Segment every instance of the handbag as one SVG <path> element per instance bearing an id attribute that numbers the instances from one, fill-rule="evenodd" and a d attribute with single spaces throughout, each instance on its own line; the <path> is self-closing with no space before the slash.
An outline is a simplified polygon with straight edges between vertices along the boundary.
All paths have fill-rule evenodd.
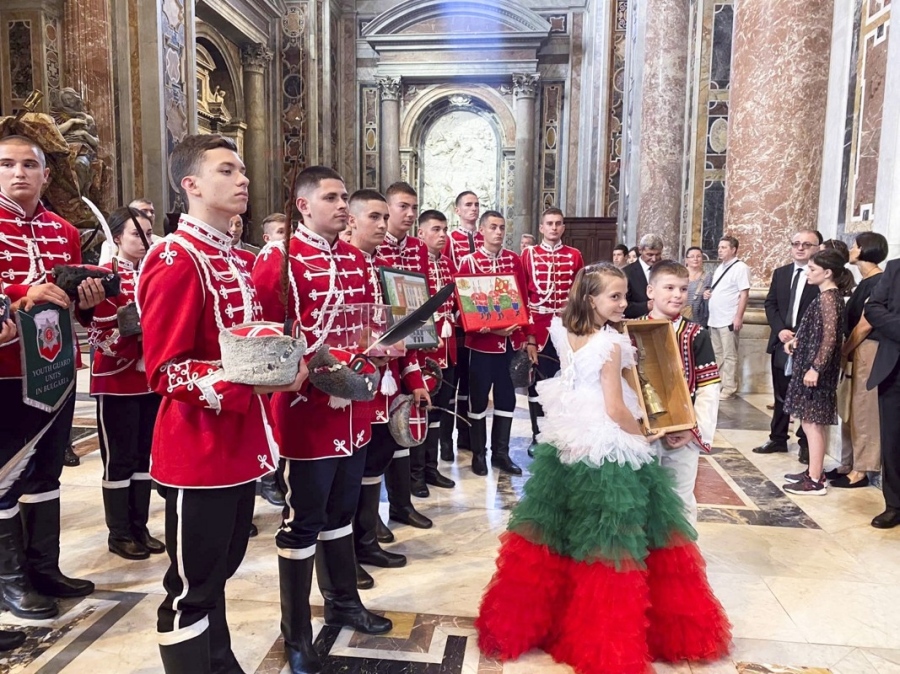
<path id="1" fill-rule="evenodd" d="M 695 322 L 700 324 L 704 327 L 708 327 L 709 315 L 709 299 L 702 299 L 698 304 L 692 320 Z M 722 280 L 730 270 L 738 261 L 737 259 L 727 267 L 725 269 L 718 279 L 709 288 L 710 294 Z"/>
<path id="2" fill-rule="evenodd" d="M 844 423 L 850 423 L 851 411 L 852 383 L 852 361 L 847 361 L 842 368 L 836 390 L 837 406 L 837 411 L 840 418 Z"/>

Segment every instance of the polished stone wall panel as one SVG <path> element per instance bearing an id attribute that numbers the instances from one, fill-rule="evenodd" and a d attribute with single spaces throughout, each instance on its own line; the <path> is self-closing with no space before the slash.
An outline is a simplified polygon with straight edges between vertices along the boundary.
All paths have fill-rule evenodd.
<path id="1" fill-rule="evenodd" d="M 607 111 L 607 158 L 602 193 L 604 201 L 603 212 L 607 217 L 617 217 L 619 209 L 620 172 L 622 157 L 622 137 L 627 23 L 628 11 L 628 0 L 615 0 L 610 9 L 614 14 L 609 58 L 611 62 Z"/>
<path id="2" fill-rule="evenodd" d="M 9 65 L 9 73 L 11 89 L 11 97 L 14 102 L 24 101 L 35 87 L 35 66 L 32 53 L 33 36 L 32 31 L 32 22 L 28 20 L 15 20 L 9 22 L 6 27 L 10 58 Z"/>
<path id="3" fill-rule="evenodd" d="M 362 141 L 360 145 L 361 156 L 360 161 L 361 166 L 360 187 L 370 189 L 379 189 L 380 182 L 379 177 L 380 164 L 379 159 L 380 111 L 380 102 L 378 86 L 374 84 L 360 86 L 360 103 L 361 133 Z"/>
<path id="4" fill-rule="evenodd" d="M 564 87 L 563 83 L 544 82 L 542 86 L 541 111 L 539 201 L 539 212 L 551 207 L 559 207 L 559 194 L 561 178 L 559 163 L 561 155 L 561 147 L 565 146 L 560 137 L 561 121 L 563 114 L 563 105 Z M 570 173 L 570 184 L 575 184 L 574 173 Z M 569 152 L 570 157 L 576 156 L 576 152 Z"/>
<path id="5" fill-rule="evenodd" d="M 308 131 L 307 65 L 308 59 L 306 38 L 308 17 L 308 2 L 289 2 L 286 12 L 281 22 L 282 42 L 281 56 L 282 118 L 283 167 L 282 180 L 282 199 L 285 204 L 291 199 L 291 182 L 293 178 L 295 165 L 306 166 L 309 160 Z"/>
<path id="6" fill-rule="evenodd" d="M 801 227 L 816 228 L 817 218 L 831 39 L 833 3 L 826 0 L 781 0 L 775 13 L 767 3 L 744 2 L 740 4 L 735 19 L 730 108 L 726 199 L 724 229 L 741 241 L 742 258 L 749 264 L 755 283 L 767 283 L 773 269 L 790 259 L 787 243 L 792 232 Z"/>
<path id="7" fill-rule="evenodd" d="M 569 89 L 566 102 L 569 116 L 568 133 L 568 138 L 578 138 L 578 130 L 581 123 L 582 73 L 584 61 L 583 44 L 584 15 L 580 13 L 574 13 L 572 19 L 570 46 L 570 74 Z M 576 203 L 577 182 L 575 178 L 577 170 L 578 152 L 574 151 L 560 151 L 554 158 L 559 160 L 556 180 L 560 180 L 563 168 L 561 162 L 566 162 L 565 194 L 556 193 L 556 206 L 572 212 L 567 205 Z M 562 103 L 562 91 L 558 101 Z M 538 224 L 534 223 L 533 227 L 535 232 Z M 539 209 L 544 201 L 539 200 Z M 539 187 L 538 195 L 542 194 Z"/>

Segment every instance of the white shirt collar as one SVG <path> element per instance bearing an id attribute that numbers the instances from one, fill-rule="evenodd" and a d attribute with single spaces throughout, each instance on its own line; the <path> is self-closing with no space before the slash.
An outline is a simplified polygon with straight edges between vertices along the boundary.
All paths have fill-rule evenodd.
<path id="1" fill-rule="evenodd" d="M 564 245 L 560 239 L 556 245 L 551 247 L 546 241 L 542 241 L 539 245 L 542 249 L 548 252 L 554 252 L 560 250 Z"/>
<path id="2" fill-rule="evenodd" d="M 294 236 L 300 240 L 313 246 L 321 251 L 330 253 L 336 245 L 340 237 L 336 237 L 334 244 L 328 242 L 328 240 L 313 231 L 300 222 Z"/>
<path id="3" fill-rule="evenodd" d="M 199 219 L 183 213 L 180 217 L 178 229 L 183 231 L 187 231 L 216 248 L 224 252 L 228 251 L 231 247 L 231 235 L 218 230 Z"/>

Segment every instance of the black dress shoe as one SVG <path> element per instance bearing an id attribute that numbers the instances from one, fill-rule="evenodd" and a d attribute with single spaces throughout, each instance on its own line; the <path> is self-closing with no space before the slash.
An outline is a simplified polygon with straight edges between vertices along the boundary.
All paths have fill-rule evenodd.
<path id="1" fill-rule="evenodd" d="M 257 537 L 259 533 L 258 526 L 253 523 L 251 523 L 249 537 L 252 538 Z"/>
<path id="2" fill-rule="evenodd" d="M 92 581 L 67 577 L 60 572 L 55 570 L 48 573 L 35 572 L 30 575 L 30 579 L 35 590 L 45 596 L 59 598 L 74 598 L 88 596 L 94 592 L 95 586 Z"/>
<path id="3" fill-rule="evenodd" d="M 25 642 L 26 636 L 24 632 L 18 631 L 14 631 L 0 630 L 0 651 L 8 651 L 19 647 Z"/>
<path id="4" fill-rule="evenodd" d="M 788 451 L 787 443 L 770 440 L 762 445 L 752 449 L 753 453 L 761 454 L 780 453 L 787 453 Z"/>
<path id="5" fill-rule="evenodd" d="M 148 559 L 150 555 L 149 550 L 139 542 L 131 539 L 115 539 L 111 537 L 108 540 L 108 547 L 109 551 L 127 560 L 141 560 Z"/>
<path id="6" fill-rule="evenodd" d="M 394 521 L 407 524 L 415 528 L 428 529 L 433 526 L 433 522 L 428 518 L 412 508 L 400 510 L 391 508 L 389 511 L 389 518 Z"/>
<path id="7" fill-rule="evenodd" d="M 165 552 L 166 548 L 164 543 L 150 535 L 148 530 L 144 530 L 135 535 L 135 540 L 145 547 L 151 555 L 156 554 L 161 554 Z"/>
<path id="8" fill-rule="evenodd" d="M 870 483 L 867 475 L 855 482 L 851 482 L 848 476 L 844 475 L 830 481 L 830 486 L 838 488 L 860 488 L 869 486 Z"/>
<path id="9" fill-rule="evenodd" d="M 479 476 L 486 476 L 488 472 L 486 458 L 482 455 L 474 455 L 473 453 L 471 468 L 474 473 Z"/>
<path id="10" fill-rule="evenodd" d="M 503 472 L 513 475 L 522 475 L 522 469 L 517 464 L 512 461 L 508 455 L 498 455 L 500 456 L 493 455 L 491 459 L 491 465 Z"/>
<path id="11" fill-rule="evenodd" d="M 80 457 L 75 453 L 72 444 L 66 447 L 64 454 L 64 465 L 68 467 L 75 467 L 80 465 Z"/>
<path id="12" fill-rule="evenodd" d="M 407 558 L 403 555 L 386 551 L 373 546 L 367 549 L 357 551 L 356 556 L 358 564 L 365 564 L 381 568 L 400 568 L 405 566 L 407 562 Z"/>
<path id="13" fill-rule="evenodd" d="M 410 494 L 419 498 L 427 498 L 430 494 L 424 478 L 422 481 L 415 481 L 411 482 L 410 487 Z"/>
<path id="14" fill-rule="evenodd" d="M 798 461 L 805 465 L 809 465 L 809 451 L 808 446 L 800 445 L 799 448 Z"/>
<path id="15" fill-rule="evenodd" d="M 452 447 L 444 447 L 442 446 L 440 450 L 440 457 L 442 461 L 452 462 L 454 459 L 454 452 Z"/>
<path id="16" fill-rule="evenodd" d="M 357 589 L 361 590 L 365 590 L 373 588 L 375 584 L 373 577 L 359 564 L 357 563 L 356 567 Z"/>
<path id="17" fill-rule="evenodd" d="M 836 480 L 846 475 L 847 474 L 843 472 L 838 468 L 830 470 L 823 473 L 826 479 L 830 481 Z"/>
<path id="18" fill-rule="evenodd" d="M 447 488 L 447 489 L 455 487 L 455 482 L 436 471 L 433 473 L 426 473 L 425 480 L 427 484 L 439 488 Z"/>
<path id="19" fill-rule="evenodd" d="M 873 527 L 881 529 L 889 529 L 900 525 L 900 510 L 892 508 L 887 508 L 885 511 L 874 518 L 871 523 Z"/>
<path id="20" fill-rule="evenodd" d="M 376 538 L 379 543 L 391 543 L 395 541 L 395 536 L 383 521 L 379 514 L 376 526 Z"/>

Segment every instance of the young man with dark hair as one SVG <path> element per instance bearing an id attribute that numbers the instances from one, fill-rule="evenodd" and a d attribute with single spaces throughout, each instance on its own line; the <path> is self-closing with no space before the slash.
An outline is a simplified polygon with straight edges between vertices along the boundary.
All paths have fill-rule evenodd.
<path id="1" fill-rule="evenodd" d="M 424 244 L 410 233 L 418 214 L 418 199 L 416 191 L 406 182 L 397 182 L 389 186 L 385 194 L 389 212 L 388 229 L 384 241 L 378 248 L 377 253 L 386 266 L 428 276 L 428 252 Z M 425 466 L 425 449 L 421 446 L 397 449 L 386 473 L 386 485 L 391 505 L 389 512 L 390 519 L 419 528 L 431 528 L 431 520 L 417 511 L 411 502 L 410 494 L 420 497 L 426 497 L 428 493 L 424 478 Z M 424 363 L 425 353 L 416 350 L 417 358 L 408 362 L 401 372 L 402 377 L 421 377 L 421 367 Z M 419 404 L 426 399 L 430 405 L 430 399 L 423 381 L 420 386 L 415 386 L 413 393 L 415 404 Z"/>
<path id="2" fill-rule="evenodd" d="M 55 412 L 45 412 L 22 402 L 22 341 L 15 339 L 0 345 L 0 398 L 4 401 L 0 424 L 0 468 L 15 481 L 0 499 L 0 602 L 19 618 L 36 619 L 53 617 L 58 611 L 54 598 L 83 597 L 94 591 L 93 582 L 65 577 L 59 569 L 60 545 L 60 478 L 74 413 L 75 388 Z M 41 146 L 20 135 L 0 138 L 0 273 L 3 291 L 13 303 L 22 300 L 35 304 L 50 303 L 67 309 L 73 302 L 55 282 L 51 272 L 55 265 L 81 264 L 78 232 L 71 224 L 44 208 L 39 201 L 50 174 Z M 99 279 L 86 279 L 79 287 L 74 313 L 81 324 L 89 325 L 93 308 L 106 298 Z"/>
<path id="3" fill-rule="evenodd" d="M 455 202 L 455 211 L 460 220 L 459 227 L 449 231 L 443 254 L 449 259 L 453 269 L 457 269 L 463 257 L 476 251 L 483 243 L 483 236 L 478 227 L 480 204 L 478 196 L 472 191 L 466 190 L 457 195 Z M 465 345 L 465 333 L 458 324 L 456 331 L 457 356 L 456 361 L 457 392 L 452 410 L 462 418 L 466 418 L 469 407 L 469 352 Z M 444 456 L 453 456 L 453 426 L 444 424 L 440 439 L 441 451 Z M 456 423 L 456 417 L 451 417 L 456 427 L 457 436 L 456 447 L 461 450 L 470 450 L 469 428 L 466 424 Z"/>
<path id="4" fill-rule="evenodd" d="M 695 526 L 697 519 L 697 503 L 694 494 L 700 452 L 709 451 L 715 434 L 719 402 L 720 380 L 709 332 L 701 326 L 682 317 L 681 311 L 687 300 L 689 273 L 686 267 L 672 260 L 663 260 L 654 264 L 651 269 L 647 295 L 653 302 L 651 311 L 644 318 L 668 320 L 672 321 L 682 358 L 683 371 L 692 400 L 697 421 L 696 429 L 667 434 L 658 444 L 657 451 L 661 464 L 670 469 L 674 478 L 674 488 L 684 504 L 688 518 Z"/>
<path id="5" fill-rule="evenodd" d="M 151 476 L 162 488 L 166 502 L 166 541 L 170 564 L 163 581 L 166 596 L 158 610 L 159 649 L 166 674 L 241 671 L 231 648 L 226 616 L 225 585 L 243 560 L 250 532 L 257 478 L 276 469 L 278 450 L 270 427 L 267 394 L 299 388 L 307 373 L 301 367 L 293 383 L 283 387 L 256 387 L 227 381 L 221 365 L 220 332 L 263 317 L 249 273 L 235 255 L 229 230 L 230 219 L 246 210 L 249 183 L 233 140 L 216 134 L 188 136 L 175 147 L 170 162 L 171 177 L 184 196 L 188 211 L 180 217 L 178 228 L 146 256 L 138 287 L 138 302 L 141 311 L 144 357 L 151 388 L 162 397 L 152 445 Z"/>
<path id="6" fill-rule="evenodd" d="M 432 354 L 441 370 L 443 383 L 434 395 L 434 405 L 445 410 L 452 406 L 456 381 L 455 369 L 457 356 L 455 323 L 456 307 L 455 297 L 451 296 L 435 314 L 435 327 L 441 342 L 436 353 Z M 420 215 L 418 229 L 419 236 L 428 248 L 429 256 L 428 283 L 430 292 L 433 294 L 454 280 L 455 271 L 449 258 L 442 253 L 448 236 L 446 215 L 436 210 L 427 210 Z M 454 417 L 440 409 L 430 410 L 428 417 L 429 427 L 425 444 L 425 483 L 440 488 L 453 488 L 456 482 L 444 476 L 438 471 L 438 456 L 447 461 L 453 461 L 452 440 Z M 451 440 L 446 447 L 440 444 L 441 436 Z"/>
<path id="7" fill-rule="evenodd" d="M 287 221 L 287 217 L 282 213 L 272 213 L 265 218 L 262 223 L 263 234 L 263 238 L 266 243 L 274 241 L 282 241 L 286 235 Z"/>
<path id="8" fill-rule="evenodd" d="M 287 500 L 284 521 L 276 536 L 281 594 L 282 630 L 291 673 L 318 672 L 323 664 L 313 647 L 309 599 L 314 565 L 325 604 L 325 623 L 349 627 L 365 633 L 382 633 L 391 630 L 391 621 L 366 611 L 358 595 L 352 521 L 358 504 L 372 426 L 373 406 L 369 403 L 334 404 L 329 394 L 307 383 L 298 393 L 274 394 L 272 401 L 276 427 L 281 437 Z M 363 326 L 339 310 L 343 304 L 373 303 L 374 297 L 367 279 L 369 269 L 362 253 L 338 237 L 348 224 L 348 196 L 342 176 L 332 169 L 315 165 L 298 173 L 296 184 L 296 205 L 303 218 L 295 234 L 280 245 L 268 244 L 253 272 L 266 320 L 283 322 L 286 316 L 297 323 L 307 342 L 309 358 L 324 346 L 357 352 L 357 334 Z M 288 287 L 287 303 L 281 290 Z M 283 267 L 288 249 L 288 268 Z"/>
<path id="9" fill-rule="evenodd" d="M 584 265 L 580 251 L 561 242 L 565 231 L 564 216 L 559 208 L 548 208 L 542 215 L 540 225 L 541 243 L 523 251 L 521 258 L 527 284 L 528 310 L 531 322 L 529 326 L 527 348 L 532 359 L 536 361 L 541 378 L 550 378 L 560 370 L 559 357 L 549 337 L 549 328 L 553 317 L 560 316 L 567 302 L 569 293 L 577 273 Z M 539 431 L 538 418 L 544 414 L 537 396 L 536 383 L 529 386 L 529 409 L 532 431 L 532 445 L 536 443 Z M 534 452 L 530 446 L 529 453 Z"/>
<path id="10" fill-rule="evenodd" d="M 516 401 L 515 392 L 510 373 L 510 366 L 514 353 L 525 346 L 527 330 L 515 326 L 493 331 L 486 328 L 466 333 L 465 340 L 470 353 L 469 367 L 470 377 L 470 404 L 468 415 L 471 426 L 472 471 L 477 475 L 487 475 L 486 451 L 487 447 L 486 417 L 489 398 L 493 389 L 494 409 L 491 437 L 491 465 L 506 473 L 521 475 L 521 469 L 509 456 L 509 441 Z M 521 261 L 518 255 L 503 247 L 506 226 L 504 217 L 498 211 L 487 211 L 480 217 L 479 228 L 484 237 L 484 244 L 461 261 L 458 275 L 491 275 L 506 274 L 516 276 L 520 290 L 527 287 Z M 532 349 L 530 355 L 533 364 L 537 357 Z M 527 308 L 522 306 L 521 310 L 527 315 Z"/>
<path id="11" fill-rule="evenodd" d="M 613 248 L 612 257 L 612 261 L 613 265 L 622 270 L 628 263 L 627 259 L 629 251 L 628 247 L 623 244 L 618 244 Z"/>

